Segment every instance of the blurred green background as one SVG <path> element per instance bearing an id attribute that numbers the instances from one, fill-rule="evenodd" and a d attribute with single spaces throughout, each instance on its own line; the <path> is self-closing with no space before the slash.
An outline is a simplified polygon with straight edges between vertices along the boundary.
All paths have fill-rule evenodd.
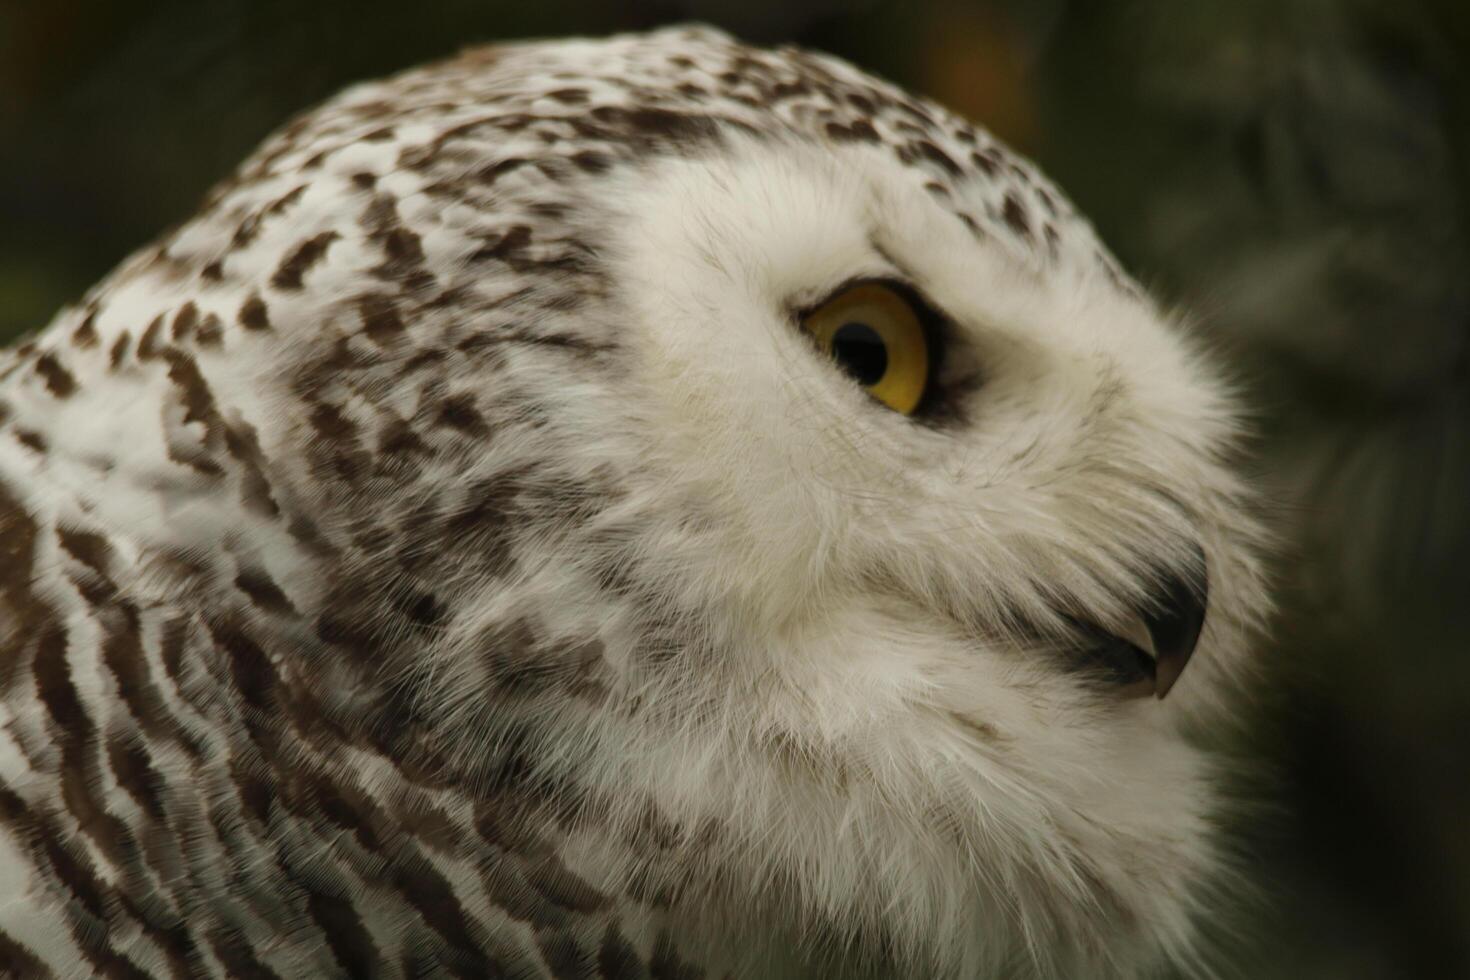
<path id="1" fill-rule="evenodd" d="M 1222 975 L 1255 978 L 1470 978 L 1470 253 L 1470 3 L 1465 0 L 1221 0 L 837 2 L 833 0 L 693 0 L 614 4 L 601 0 L 555 0 L 515 5 L 485 0 L 187 0 L 147 3 L 85 0 L 0 0 L 0 342 L 38 327 L 133 249 L 192 212 L 205 190 L 286 117 L 348 84 L 494 39 L 631 29 L 697 18 L 760 42 L 794 41 L 836 53 L 975 118 L 1040 163 L 1093 219 L 1128 267 L 1164 298 L 1195 313 L 1252 396 L 1260 434 L 1253 461 L 1287 543 L 1280 569 L 1282 607 L 1260 702 L 1232 741 L 1242 753 L 1241 782 L 1259 804 L 1233 837 L 1261 899 L 1211 924 Z"/>

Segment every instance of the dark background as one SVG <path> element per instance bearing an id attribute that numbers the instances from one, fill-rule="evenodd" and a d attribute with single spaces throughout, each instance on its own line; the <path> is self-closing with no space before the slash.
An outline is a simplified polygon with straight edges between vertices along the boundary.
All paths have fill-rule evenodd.
<path id="1" fill-rule="evenodd" d="M 1042 165 L 1093 219 L 1128 267 L 1164 298 L 1198 314 L 1259 412 L 1255 464 L 1287 543 L 1280 566 L 1282 605 L 1261 698 L 1230 742 L 1242 752 L 1241 781 L 1260 803 L 1233 839 L 1261 900 L 1211 921 L 1221 973 L 1243 978 L 1470 978 L 1470 240 L 1470 4 L 1461 0 L 1129 0 L 1122 2 L 727 0 L 616 4 L 601 0 L 552 0 L 524 5 L 468 0 L 196 0 L 144 3 L 98 0 L 0 0 L 0 342 L 38 327 L 133 249 L 192 212 L 205 190 L 286 117 L 346 85 L 496 38 L 616 31 L 698 18 L 762 43 L 792 40 L 836 53 L 977 119 Z"/>

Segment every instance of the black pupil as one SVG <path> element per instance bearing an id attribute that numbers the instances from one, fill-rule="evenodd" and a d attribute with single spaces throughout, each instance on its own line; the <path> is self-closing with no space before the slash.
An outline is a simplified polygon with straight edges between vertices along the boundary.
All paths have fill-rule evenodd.
<path id="1" fill-rule="evenodd" d="M 885 345 L 880 335 L 868 325 L 860 322 L 849 322 L 841 326 L 834 335 L 832 343 L 833 355 L 846 372 L 864 386 L 871 386 L 881 379 L 887 370 L 888 358 Z"/>

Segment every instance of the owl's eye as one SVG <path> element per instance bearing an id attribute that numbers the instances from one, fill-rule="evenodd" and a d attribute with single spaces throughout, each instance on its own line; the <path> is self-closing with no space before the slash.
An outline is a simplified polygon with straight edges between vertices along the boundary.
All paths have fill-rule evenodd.
<path id="1" fill-rule="evenodd" d="M 894 288 L 879 282 L 865 282 L 848 287 L 802 317 L 802 325 L 822 351 L 830 355 L 841 368 L 884 405 L 905 415 L 913 414 L 923 398 L 931 372 L 930 344 L 919 312 L 913 303 Z"/>

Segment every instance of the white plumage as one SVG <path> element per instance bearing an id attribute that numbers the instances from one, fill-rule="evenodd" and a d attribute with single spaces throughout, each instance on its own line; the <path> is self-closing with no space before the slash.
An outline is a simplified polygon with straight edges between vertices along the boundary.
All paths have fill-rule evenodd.
<path id="1" fill-rule="evenodd" d="M 1265 605 L 1249 494 L 1232 468 L 1233 402 L 1190 338 L 1130 282 L 1055 188 L 980 130 L 828 57 L 748 48 L 705 28 L 498 47 L 347 92 L 273 136 L 183 227 L 130 260 L 0 367 L 0 966 L 17 975 L 322 976 L 1138 976 L 1193 955 L 1194 919 L 1218 867 L 1214 763 L 1184 732 L 1224 717 Z M 930 371 L 914 414 L 892 410 L 804 330 L 813 309 L 869 282 L 922 320 Z"/>

